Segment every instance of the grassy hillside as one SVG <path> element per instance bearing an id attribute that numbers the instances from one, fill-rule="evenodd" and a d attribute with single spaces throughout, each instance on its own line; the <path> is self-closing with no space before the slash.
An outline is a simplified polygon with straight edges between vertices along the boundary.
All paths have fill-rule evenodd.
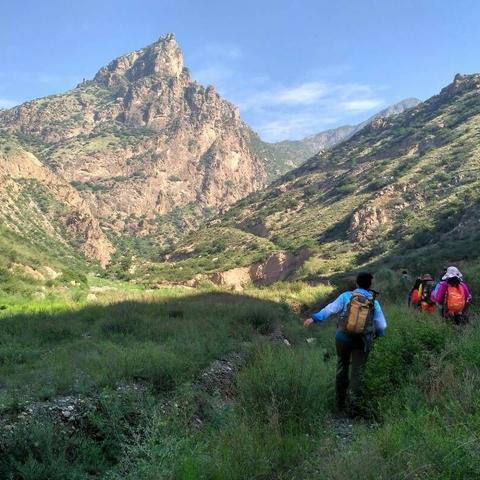
<path id="1" fill-rule="evenodd" d="M 478 231 L 480 153 L 478 143 L 480 132 L 480 98 L 477 93 L 480 82 L 480 75 L 458 77 L 438 95 L 412 109 L 394 117 L 377 119 L 347 141 L 313 158 L 275 182 L 268 188 L 246 197 L 213 223 L 229 231 L 229 236 L 242 235 L 246 232 L 272 244 L 273 248 L 291 250 L 307 247 L 314 253 L 301 274 L 315 276 L 348 270 L 371 262 L 416 268 L 430 267 L 439 261 L 448 263 L 472 258 L 477 255 L 480 237 Z M 201 254 L 206 261 L 196 235 L 201 238 L 209 231 L 210 226 L 185 240 L 191 247 L 191 257 Z M 249 260 L 232 251 L 227 264 L 217 263 L 218 270 L 226 269 L 232 262 L 245 265 Z M 215 242 L 222 242 L 222 235 L 215 235 Z M 185 241 L 177 249 L 184 250 Z M 205 271 L 199 263 L 197 271 Z"/>
<path id="2" fill-rule="evenodd" d="M 84 283 L 86 271 L 99 267 L 93 262 L 88 263 L 80 252 L 85 240 L 68 228 L 66 219 L 75 217 L 81 223 L 84 219 L 78 217 L 83 213 L 74 202 L 66 203 L 59 199 L 68 195 L 68 186 L 43 171 L 36 157 L 21 144 L 15 136 L 0 132 L 0 266 L 0 297 L 33 295 L 44 296 L 44 288 L 69 284 L 73 282 Z"/>

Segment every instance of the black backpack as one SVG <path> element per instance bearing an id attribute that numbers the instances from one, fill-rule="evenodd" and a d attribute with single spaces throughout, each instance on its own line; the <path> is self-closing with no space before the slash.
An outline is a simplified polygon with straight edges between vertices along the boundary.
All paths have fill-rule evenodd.
<path id="1" fill-rule="evenodd" d="M 435 282 L 430 280 L 425 280 L 421 282 L 422 291 L 420 301 L 420 302 L 424 302 L 430 305 L 432 305 L 435 303 L 431 301 L 431 294 L 435 287 Z"/>

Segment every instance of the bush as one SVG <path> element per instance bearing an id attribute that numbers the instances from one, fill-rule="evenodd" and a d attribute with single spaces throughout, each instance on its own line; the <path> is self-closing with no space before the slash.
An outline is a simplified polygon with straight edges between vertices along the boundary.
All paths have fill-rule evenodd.
<path id="1" fill-rule="evenodd" d="M 387 338 L 378 340 L 370 357 L 365 373 L 365 381 L 368 394 L 367 396 L 372 408 L 376 410 L 380 401 L 385 397 L 395 394 L 400 386 L 413 376 L 423 371 L 429 364 L 430 356 L 440 353 L 452 333 L 451 328 L 436 316 L 418 313 L 399 307 L 391 307 L 387 316 L 388 328 Z"/>
<path id="2" fill-rule="evenodd" d="M 273 333 L 277 324 L 278 324 L 279 309 L 268 306 L 261 305 L 257 305 L 244 309 L 237 313 L 237 320 L 241 323 L 245 323 L 251 326 L 259 333 L 263 335 L 267 335 Z"/>
<path id="3" fill-rule="evenodd" d="M 283 431 L 310 431 L 324 415 L 331 401 L 332 393 L 331 389 L 333 374 L 324 362 L 322 349 L 303 349 L 295 351 L 288 349 L 282 345 L 277 348 L 269 347 L 264 348 L 257 352 L 248 368 L 241 372 L 237 380 L 237 391 L 241 405 L 248 415 L 258 421 L 278 427 Z"/>

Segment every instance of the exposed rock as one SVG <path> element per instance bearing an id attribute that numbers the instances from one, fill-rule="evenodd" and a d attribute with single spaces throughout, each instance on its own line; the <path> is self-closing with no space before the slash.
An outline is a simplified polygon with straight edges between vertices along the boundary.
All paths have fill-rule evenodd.
<path id="1" fill-rule="evenodd" d="M 236 353 L 232 353 L 223 359 L 213 361 L 210 365 L 199 377 L 196 383 L 209 394 L 218 396 L 223 399 L 227 399 L 231 397 L 233 392 L 233 378 L 243 361 L 242 357 Z"/>
<path id="2" fill-rule="evenodd" d="M 62 272 L 58 272 L 48 266 L 43 266 L 42 269 L 42 271 L 45 276 L 48 280 L 54 280 L 62 276 Z"/>
<path id="3" fill-rule="evenodd" d="M 16 263 L 12 263 L 9 268 L 9 271 L 14 274 L 17 274 L 22 276 L 31 278 L 38 281 L 44 281 L 45 277 L 42 273 L 28 265 L 25 265 Z"/>
<path id="4" fill-rule="evenodd" d="M 252 278 L 250 272 L 250 267 L 239 267 L 223 272 L 218 272 L 210 275 L 209 279 L 215 284 L 221 286 L 232 287 L 238 290 L 242 289 L 245 286 L 252 282 Z"/>
<path id="5" fill-rule="evenodd" d="M 123 85 L 126 80 L 133 82 L 147 76 L 178 77 L 183 71 L 183 57 L 173 34 L 167 34 L 160 37 L 159 41 L 147 48 L 139 50 L 123 56 L 114 60 L 96 74 L 94 80 L 108 86 Z"/>
<path id="6" fill-rule="evenodd" d="M 352 217 L 350 227 L 349 229 L 350 239 L 355 242 L 361 242 L 367 240 L 377 233 L 378 228 L 389 221 L 385 211 L 377 207 L 367 206 L 355 212 Z"/>
<path id="7" fill-rule="evenodd" d="M 374 130 L 378 130 L 385 127 L 387 124 L 387 119 L 383 117 L 378 117 L 371 122 L 371 129 Z"/>
<path id="8" fill-rule="evenodd" d="M 289 252 L 277 252 L 270 255 L 266 261 L 254 264 L 250 268 L 250 276 L 255 284 L 266 285 L 286 279 L 291 273 L 299 268 L 308 258 L 311 254 L 306 250 L 302 250 L 297 255 Z"/>
<path id="9" fill-rule="evenodd" d="M 15 201 L 29 186 L 28 182 L 32 181 L 44 190 L 45 194 L 65 206 L 65 212 L 61 213 L 59 218 L 48 216 L 54 213 L 46 211 L 43 216 L 45 223 L 44 228 L 53 232 L 56 231 L 60 241 L 65 241 L 62 237 L 60 231 L 56 230 L 55 221 L 60 220 L 73 237 L 80 239 L 80 248 L 86 256 L 97 259 L 104 267 L 108 262 L 114 249 L 99 226 L 98 220 L 94 218 L 88 204 L 84 201 L 76 190 L 62 178 L 43 165 L 34 154 L 18 148 L 9 153 L 0 151 L 0 200 L 3 200 L 2 215 L 9 215 L 14 218 L 18 209 Z M 51 276 L 54 271 L 45 274 Z M 36 216 L 42 215 L 41 210 Z"/>
<path id="10" fill-rule="evenodd" d="M 457 73 L 454 78 L 453 82 L 443 89 L 441 91 L 439 95 L 435 96 L 432 100 L 444 100 L 452 97 L 466 90 L 471 90 L 473 89 L 480 90 L 480 74 L 470 75 L 464 75 Z"/>
<path id="11" fill-rule="evenodd" d="M 248 267 L 240 267 L 210 275 L 210 280 L 217 285 L 229 287 L 240 290 L 250 283 L 261 285 L 266 285 L 286 279 L 289 275 L 303 265 L 310 255 L 307 250 L 303 250 L 296 254 L 288 252 L 276 252 L 272 254 L 263 262 L 258 262 Z"/>

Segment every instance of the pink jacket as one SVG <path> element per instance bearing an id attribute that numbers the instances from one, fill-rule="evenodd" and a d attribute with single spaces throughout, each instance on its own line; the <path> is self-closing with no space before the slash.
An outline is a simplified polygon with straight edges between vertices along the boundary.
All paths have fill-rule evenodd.
<path id="1" fill-rule="evenodd" d="M 442 305 L 444 301 L 447 288 L 447 281 L 442 281 L 437 284 L 436 288 L 432 291 L 431 296 L 431 301 L 436 303 Z M 468 304 L 472 299 L 472 294 L 470 289 L 466 283 L 462 281 L 460 284 L 460 286 L 463 290 L 465 298 Z"/>

